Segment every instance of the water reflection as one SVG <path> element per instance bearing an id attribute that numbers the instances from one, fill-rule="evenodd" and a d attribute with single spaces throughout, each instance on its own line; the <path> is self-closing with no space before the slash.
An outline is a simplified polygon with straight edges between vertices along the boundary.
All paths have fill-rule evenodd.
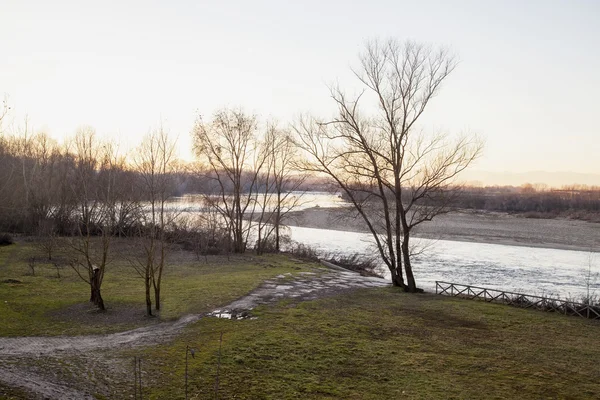
<path id="1" fill-rule="evenodd" d="M 293 208 L 296 211 L 302 210 L 313 207 L 335 208 L 347 206 L 350 204 L 342 199 L 339 193 L 321 192 L 290 192 L 286 200 L 287 204 L 295 204 Z M 188 212 L 200 212 L 205 211 L 204 200 L 207 195 L 199 194 L 188 194 L 183 196 L 171 198 L 168 202 L 168 207 L 173 210 Z M 267 200 L 268 211 L 273 211 L 275 204 L 275 198 L 273 197 Z M 260 212 L 260 206 L 263 202 L 264 198 L 260 198 L 261 194 L 257 202 L 257 207 L 256 212 Z M 216 198 L 219 196 L 212 196 Z"/>

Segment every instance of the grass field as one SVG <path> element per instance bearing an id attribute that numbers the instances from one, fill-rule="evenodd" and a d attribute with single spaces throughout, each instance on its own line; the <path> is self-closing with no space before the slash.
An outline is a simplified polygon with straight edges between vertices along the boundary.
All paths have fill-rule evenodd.
<path id="1" fill-rule="evenodd" d="M 189 399 L 215 399 L 215 380 L 219 366 L 219 399 L 583 399 L 599 398 L 600 390 L 600 323 L 584 319 L 428 294 L 417 295 L 405 294 L 393 288 L 356 290 L 308 302 L 283 301 L 253 310 L 250 319 L 229 320 L 206 317 L 188 326 L 174 339 L 152 347 L 116 350 L 92 357 L 92 364 L 75 354 L 64 357 L 9 360 L 25 365 L 25 371 L 56 370 L 67 382 L 82 385 L 78 372 L 93 373 L 94 380 L 109 388 L 113 398 L 131 398 L 133 394 L 132 358 L 139 355 L 143 360 L 144 399 L 184 399 L 185 346 L 196 348 L 195 357 L 189 359 Z M 18 284 L 0 283 L 0 336 L 78 334 L 111 332 L 192 313 L 209 311 L 249 292 L 267 278 L 283 273 L 304 271 L 317 266 L 299 262 L 284 255 L 230 257 L 219 257 L 198 261 L 185 252 L 174 254 L 164 282 L 164 308 L 160 318 L 144 318 L 143 283 L 127 263 L 114 261 L 109 267 L 102 293 L 109 309 L 105 315 L 88 312 L 89 289 L 71 270 L 62 269 L 60 280 L 51 265 L 39 266 L 35 276 L 28 275 L 27 258 L 37 251 L 31 243 L 22 243 L 0 249 L 0 281 L 17 278 Z M 22 392 L 0 385 L 0 398 L 17 399 L 28 398 Z M 111 360 L 104 370 L 94 360 Z M 127 255 L 127 246 L 117 247 L 118 255 Z M 223 339 L 220 352 L 219 338 L 222 333 Z"/>
<path id="2" fill-rule="evenodd" d="M 29 274 L 28 258 L 36 255 L 41 258 L 39 251 L 32 243 L 23 242 L 10 246 L 0 247 L 0 313 L 2 320 L 0 327 L 0 336 L 68 335 L 115 332 L 138 326 L 176 318 L 186 314 L 208 312 L 249 292 L 270 277 L 283 273 L 301 271 L 306 269 L 284 256 L 271 255 L 262 257 L 249 256 L 211 257 L 206 260 L 197 260 L 188 253 L 181 251 L 173 252 L 170 263 L 163 278 L 161 318 L 145 318 L 144 282 L 125 259 L 128 252 L 128 243 L 123 241 L 114 245 L 114 261 L 107 268 L 102 289 L 102 294 L 108 309 L 106 313 L 98 314 L 89 303 L 89 286 L 69 267 L 62 268 L 58 279 L 56 270 L 50 263 L 42 262 L 37 264 L 34 277 Z M 1 283 L 9 279 L 17 280 L 21 283 Z"/>
<path id="3" fill-rule="evenodd" d="M 428 295 L 407 295 L 391 288 L 362 290 L 346 295 L 297 304 L 284 301 L 275 307 L 264 307 L 253 313 L 258 319 L 235 321 L 206 318 L 192 326 L 173 344 L 145 350 L 147 375 L 155 378 L 147 393 L 152 399 L 183 398 L 185 345 L 197 347 L 196 358 L 190 360 L 190 398 L 213 399 L 220 337 L 223 332 L 222 357 L 220 369 L 220 399 L 548 399 L 577 399 L 596 398 L 600 393 L 600 338 L 600 326 L 597 322 L 479 302 Z"/>

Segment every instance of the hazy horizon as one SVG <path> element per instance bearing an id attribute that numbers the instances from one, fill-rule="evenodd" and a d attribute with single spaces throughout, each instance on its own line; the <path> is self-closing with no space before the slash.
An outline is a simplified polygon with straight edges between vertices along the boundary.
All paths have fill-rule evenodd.
<path id="1" fill-rule="evenodd" d="M 495 184 L 494 180 L 526 179 L 519 183 L 539 183 L 525 178 L 535 171 L 547 171 L 548 186 L 585 183 L 560 179 L 595 179 L 600 176 L 600 145 L 596 115 L 600 62 L 600 3 L 593 1 L 512 1 L 498 2 L 484 1 L 428 2 L 374 1 L 367 6 L 338 2 L 287 4 L 272 1 L 238 2 L 227 4 L 180 1 L 167 4 L 158 2 L 108 2 L 83 5 L 74 1 L 43 2 L 7 0 L 0 15 L 0 36 L 3 40 L 0 62 L 0 94 L 6 93 L 14 110 L 14 125 L 19 126 L 26 114 L 34 131 L 45 131 L 58 140 L 72 135 L 79 126 L 90 125 L 103 137 L 119 139 L 125 149 L 133 146 L 160 121 L 179 139 L 182 158 L 191 159 L 189 134 L 197 112 L 207 117 L 223 106 L 238 106 L 266 118 L 275 118 L 286 124 L 304 111 L 327 117 L 334 111 L 326 85 L 335 81 L 352 93 L 359 89 L 349 67 L 356 64 L 357 55 L 368 38 L 393 37 L 449 47 L 461 61 L 426 112 L 420 126 L 426 132 L 475 133 L 486 139 L 484 154 L 465 175 L 479 176 L 485 184 Z"/>
<path id="2" fill-rule="evenodd" d="M 536 171 L 512 172 L 502 171 L 498 172 L 492 171 L 485 171 L 474 169 L 463 171 L 460 180 L 471 185 L 496 186 L 521 186 L 527 184 L 537 185 L 538 184 L 546 185 L 551 188 L 560 188 L 564 186 L 584 185 L 587 186 L 600 186 L 600 174 L 582 173 L 578 173 L 567 171 Z"/>

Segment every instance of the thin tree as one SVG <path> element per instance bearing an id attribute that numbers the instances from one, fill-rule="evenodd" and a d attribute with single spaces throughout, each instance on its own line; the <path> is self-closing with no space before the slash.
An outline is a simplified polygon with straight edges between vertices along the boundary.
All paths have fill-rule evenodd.
<path id="1" fill-rule="evenodd" d="M 272 152 L 274 156 L 274 161 L 272 167 L 275 184 L 275 194 L 276 198 L 273 222 L 273 226 L 275 231 L 275 249 L 278 253 L 281 248 L 281 229 L 287 214 L 302 205 L 302 198 L 305 192 L 299 190 L 306 178 L 306 175 L 300 172 L 296 167 L 300 157 L 290 132 L 275 129 L 273 133 L 273 139 L 268 138 L 266 143 L 272 143 Z"/>
<path id="2" fill-rule="evenodd" d="M 245 252 L 256 205 L 259 176 L 265 163 L 265 158 L 260 151 L 257 138 L 258 124 L 257 117 L 253 115 L 247 115 L 241 110 L 225 109 L 217 112 L 209 123 L 198 117 L 193 132 L 195 144 L 195 150 L 200 159 L 208 165 L 208 177 L 212 180 L 217 194 L 207 199 L 210 204 L 216 208 L 223 218 L 226 226 L 230 233 L 231 242 L 231 250 L 236 253 L 241 253 Z"/>
<path id="3" fill-rule="evenodd" d="M 302 166 L 307 171 L 327 175 L 333 179 L 352 204 L 372 235 L 382 260 L 390 271 L 393 284 L 411 292 L 417 291 L 412 265 L 410 239 L 414 227 L 448 211 L 460 188 L 455 182 L 457 175 L 471 164 L 481 153 L 482 143 L 475 138 L 467 137 L 451 140 L 445 135 L 425 135 L 417 124 L 431 100 L 438 94 L 442 84 L 455 68 L 456 60 L 444 49 L 436 49 L 412 42 L 403 42 L 392 39 L 384 41 L 369 41 L 360 57 L 360 68 L 353 72 L 364 89 L 355 97 L 349 97 L 338 87 L 331 87 L 331 95 L 337 107 L 334 119 L 323 121 L 304 116 L 294 127 L 299 145 L 310 157 Z M 368 113 L 366 104 L 370 99 L 369 108 L 373 113 Z"/>
<path id="4" fill-rule="evenodd" d="M 289 132 L 279 128 L 276 123 L 271 122 L 267 125 L 267 129 L 264 138 L 262 150 L 265 154 L 265 163 L 264 172 L 260 176 L 260 185 L 262 189 L 260 213 L 257 219 L 258 238 L 256 247 L 258 255 L 262 253 L 267 242 L 274 234 L 274 250 L 279 253 L 281 246 L 281 230 L 286 215 L 301 205 L 304 192 L 299 189 L 307 177 L 295 168 L 298 160 L 298 150 Z"/>
<path id="5" fill-rule="evenodd" d="M 146 315 L 152 315 L 152 303 L 150 293 L 153 288 L 155 309 L 159 311 L 161 306 L 160 297 L 162 278 L 165 266 L 168 247 L 166 232 L 167 226 L 172 220 L 172 215 L 167 212 L 166 203 L 172 192 L 172 185 L 171 176 L 175 154 L 175 142 L 170 139 L 168 134 L 161 125 L 159 129 L 151 132 L 144 139 L 135 156 L 135 165 L 140 177 L 141 189 L 147 201 L 146 209 L 141 214 L 141 222 L 138 227 L 144 250 L 144 260 L 138 264 L 138 272 L 144 278 L 146 293 Z"/>

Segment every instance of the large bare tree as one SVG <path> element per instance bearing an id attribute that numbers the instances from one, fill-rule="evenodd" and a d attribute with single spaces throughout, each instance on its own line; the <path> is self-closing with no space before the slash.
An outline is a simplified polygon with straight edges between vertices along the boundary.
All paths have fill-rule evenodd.
<path id="1" fill-rule="evenodd" d="M 411 292 L 419 291 L 416 285 L 411 260 L 411 234 L 416 226 L 448 210 L 459 189 L 454 179 L 480 155 L 483 145 L 477 138 L 464 136 L 454 140 L 444 135 L 426 135 L 418 123 L 429 103 L 438 93 L 442 84 L 456 66 L 455 58 L 444 49 L 438 49 L 412 42 L 392 39 L 385 41 L 376 40 L 367 43 L 360 57 L 360 67 L 353 72 L 364 89 L 356 96 L 351 97 L 338 87 L 329 88 L 338 111 L 333 119 L 323 121 L 308 117 L 302 118 L 295 126 L 299 144 L 309 156 L 303 166 L 305 170 L 327 175 L 335 181 L 371 232 L 382 260 L 390 270 L 393 284 Z"/>

